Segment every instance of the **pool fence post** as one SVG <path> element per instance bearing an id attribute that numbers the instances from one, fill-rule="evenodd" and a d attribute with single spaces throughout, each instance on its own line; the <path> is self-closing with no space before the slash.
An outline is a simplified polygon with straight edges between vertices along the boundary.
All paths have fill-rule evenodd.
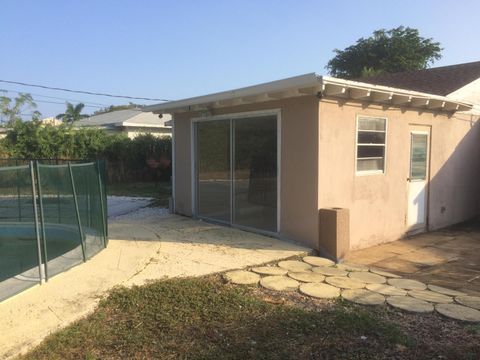
<path id="1" fill-rule="evenodd" d="M 37 179 L 38 193 L 39 204 L 40 216 L 40 223 L 42 231 L 41 235 L 43 246 L 44 257 L 44 261 L 45 281 L 49 281 L 48 268 L 48 258 L 47 251 L 45 223 L 44 216 L 44 212 L 42 194 L 41 180 L 38 160 L 35 160 L 35 166 Z"/>
<path id="2" fill-rule="evenodd" d="M 57 203 L 58 219 L 58 223 L 62 224 L 61 223 L 61 214 L 60 197 L 60 189 L 58 185 L 57 187 Z M 59 162 L 59 158 L 55 159 L 55 163 L 57 166 L 58 169 Z"/>
<path id="3" fill-rule="evenodd" d="M 104 246 L 106 249 L 107 245 L 107 237 L 106 226 L 107 228 L 106 222 L 106 218 L 104 202 L 103 190 L 102 187 L 103 187 L 102 180 L 100 172 L 100 162 L 98 159 L 96 162 L 97 175 L 98 179 L 99 191 L 100 200 L 102 217 L 102 225 L 104 241 Z"/>
<path id="4" fill-rule="evenodd" d="M 17 202 L 18 208 L 19 222 L 22 222 L 22 209 L 21 198 L 19 182 L 19 172 L 17 167 L 16 173 L 16 177 L 17 195 Z M 18 159 L 15 160 L 15 164 L 18 168 Z"/>
<path id="5" fill-rule="evenodd" d="M 37 242 L 37 252 L 39 267 L 39 281 L 41 285 L 43 281 L 42 256 L 41 253 L 40 235 L 38 227 L 39 227 L 38 220 L 38 213 L 36 200 L 35 179 L 33 164 L 33 161 L 30 161 L 29 163 L 31 179 L 32 191 L 32 201 L 34 213 L 35 229 L 36 238 Z"/>
<path id="6" fill-rule="evenodd" d="M 72 169 L 70 161 L 69 160 L 68 165 L 72 189 L 75 208 L 78 226 L 80 236 L 80 240 L 82 251 L 83 259 L 85 263 L 86 261 L 86 254 L 84 241 L 84 237 L 79 210 L 75 185 Z"/>

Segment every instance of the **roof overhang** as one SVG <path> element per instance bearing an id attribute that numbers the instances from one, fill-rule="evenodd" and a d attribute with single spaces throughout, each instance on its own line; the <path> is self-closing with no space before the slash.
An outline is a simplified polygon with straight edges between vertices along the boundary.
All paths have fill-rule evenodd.
<path id="1" fill-rule="evenodd" d="M 165 128 L 169 126 L 162 124 L 142 123 L 138 123 L 125 121 L 125 122 L 116 123 L 115 126 L 126 127 L 132 127 L 151 128 Z"/>
<path id="2" fill-rule="evenodd" d="M 329 98 L 370 102 L 395 107 L 405 107 L 450 112 L 470 110 L 473 105 L 442 96 L 389 87 L 318 75 L 314 73 L 307 74 L 280 80 L 218 93 L 179 100 L 144 107 L 142 111 L 150 111 L 156 113 L 170 113 L 190 111 L 203 111 L 218 108 L 269 101 L 301 96 L 314 95 Z"/>

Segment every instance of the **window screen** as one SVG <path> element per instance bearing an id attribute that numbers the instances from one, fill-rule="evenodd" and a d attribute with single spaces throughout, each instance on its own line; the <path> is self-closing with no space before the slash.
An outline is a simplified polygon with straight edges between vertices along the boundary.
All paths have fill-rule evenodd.
<path id="1" fill-rule="evenodd" d="M 356 165 L 358 173 L 379 172 L 384 172 L 385 162 L 386 127 L 386 118 L 360 117 L 357 120 L 357 154 Z"/>

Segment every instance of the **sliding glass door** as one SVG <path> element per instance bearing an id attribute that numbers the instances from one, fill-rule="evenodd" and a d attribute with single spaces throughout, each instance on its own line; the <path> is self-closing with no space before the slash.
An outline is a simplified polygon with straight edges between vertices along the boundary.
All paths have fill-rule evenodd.
<path id="1" fill-rule="evenodd" d="M 196 188 L 196 213 L 198 217 L 209 219 L 247 228 L 270 232 L 277 232 L 277 182 L 278 178 L 277 149 L 277 115 L 202 121 L 195 123 L 195 148 Z"/>
<path id="2" fill-rule="evenodd" d="M 217 121 L 196 122 L 196 155 L 197 185 L 196 189 L 197 195 L 197 216 L 227 223 L 231 223 L 231 195 L 230 136 L 230 120 L 217 120 Z"/>
<path id="3" fill-rule="evenodd" d="M 276 231 L 277 223 L 277 123 L 276 116 L 254 118 L 238 119 L 233 121 L 234 167 L 233 179 L 234 193 L 233 223 L 239 225 L 272 232 Z"/>

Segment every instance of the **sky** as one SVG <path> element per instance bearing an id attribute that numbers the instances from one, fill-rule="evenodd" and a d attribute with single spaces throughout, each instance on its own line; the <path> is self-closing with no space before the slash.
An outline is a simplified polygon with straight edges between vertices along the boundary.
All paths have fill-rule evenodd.
<path id="1" fill-rule="evenodd" d="M 2 30 L 0 53 L 0 79 L 97 92 L 172 100 L 227 90 L 311 72 L 326 74 L 325 67 L 335 48 L 343 49 L 362 37 L 368 37 L 376 29 L 389 29 L 402 25 L 419 29 L 421 36 L 439 41 L 444 49 L 442 58 L 433 65 L 440 66 L 480 60 L 480 28 L 478 24 L 480 0 L 399 0 L 395 1 L 359 0 L 328 1 L 292 0 L 190 0 L 155 1 L 143 0 L 42 0 L 1 0 L 0 22 Z M 103 106 L 128 103 L 128 100 L 59 92 L 0 83 L 0 90 L 8 90 L 7 96 L 16 97 L 15 91 L 32 93 L 43 116 L 53 116 L 64 111 L 66 101 L 87 103 L 83 113 L 91 113 Z M 140 104 L 152 104 L 156 101 L 136 101 Z"/>

